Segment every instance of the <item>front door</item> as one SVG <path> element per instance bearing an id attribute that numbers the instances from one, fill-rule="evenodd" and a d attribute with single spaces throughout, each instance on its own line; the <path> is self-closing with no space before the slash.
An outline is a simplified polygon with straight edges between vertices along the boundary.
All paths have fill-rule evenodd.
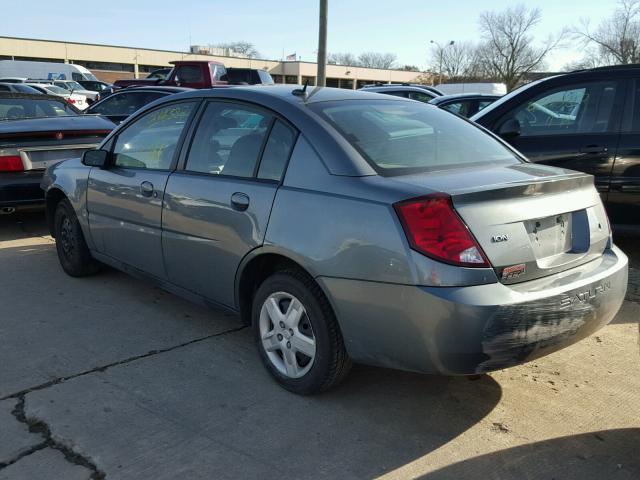
<path id="1" fill-rule="evenodd" d="M 624 82 L 613 80 L 575 83 L 547 91 L 521 105 L 499 122 L 503 124 L 507 119 L 516 118 L 521 126 L 519 135 L 506 139 L 511 144 L 531 161 L 584 172 L 594 175 L 597 188 L 606 202 L 619 134 L 620 110 L 624 100 Z"/>
<path id="2" fill-rule="evenodd" d="M 161 240 L 161 219 L 163 195 L 168 176 L 174 167 L 174 157 L 185 126 L 196 102 L 182 102 L 165 105 L 141 116 L 120 133 L 115 140 L 108 169 L 93 168 L 90 173 L 87 194 L 87 207 L 92 235 L 98 251 L 159 278 L 166 278 L 163 264 Z"/>
<path id="3" fill-rule="evenodd" d="M 234 307 L 234 285 L 237 269 L 244 256 L 263 242 L 273 201 L 296 137 L 295 130 L 270 112 L 250 105 L 212 100 L 206 107 L 197 125 L 184 166 L 169 177 L 165 193 L 165 208 L 163 214 L 163 249 L 168 277 L 171 282 L 223 305 Z"/>

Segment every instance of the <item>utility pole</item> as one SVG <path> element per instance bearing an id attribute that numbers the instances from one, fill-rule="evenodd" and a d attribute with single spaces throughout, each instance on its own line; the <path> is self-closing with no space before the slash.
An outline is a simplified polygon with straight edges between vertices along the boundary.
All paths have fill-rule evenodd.
<path id="1" fill-rule="evenodd" d="M 319 36 L 318 43 L 317 66 L 317 86 L 326 87 L 326 68 L 327 52 L 326 48 L 327 44 L 327 34 L 328 12 L 328 0 L 320 0 L 319 19 Z"/>
<path id="2" fill-rule="evenodd" d="M 454 45 L 455 42 L 452 40 L 447 43 L 443 46 L 439 43 L 433 40 L 430 40 L 430 43 L 436 45 L 438 50 L 439 56 L 438 79 L 438 83 L 441 84 L 442 82 L 442 65 L 443 61 L 444 49 L 448 46 Z"/>

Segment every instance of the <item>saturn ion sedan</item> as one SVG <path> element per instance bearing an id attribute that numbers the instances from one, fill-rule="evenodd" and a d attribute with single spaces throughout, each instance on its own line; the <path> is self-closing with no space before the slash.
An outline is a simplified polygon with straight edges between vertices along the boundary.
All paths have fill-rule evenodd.
<path id="1" fill-rule="evenodd" d="M 151 280 L 166 289 L 201 303 L 231 310 L 254 329 L 258 351 L 267 370 L 284 388 L 303 394 L 317 393 L 340 383 L 354 362 L 428 373 L 475 374 L 513 366 L 550 353 L 586 337 L 609 322 L 621 306 L 627 286 L 627 257 L 613 244 L 608 220 L 591 175 L 530 163 L 508 145 L 476 125 L 435 107 L 401 98 L 338 89 L 265 86 L 190 91 L 163 98 L 143 108 L 114 130 L 97 149 L 49 168 L 43 181 L 49 224 L 63 270 L 74 277 L 94 274 L 102 263 Z"/>

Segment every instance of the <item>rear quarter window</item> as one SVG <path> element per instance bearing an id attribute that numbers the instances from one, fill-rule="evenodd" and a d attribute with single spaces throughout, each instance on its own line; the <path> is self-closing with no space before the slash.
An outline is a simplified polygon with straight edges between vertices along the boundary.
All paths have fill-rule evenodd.
<path id="1" fill-rule="evenodd" d="M 334 127 L 372 166 L 380 175 L 392 175 L 434 170 L 440 170 L 482 164 L 514 164 L 522 162 L 513 152 L 491 136 L 472 124 L 435 107 L 416 102 L 393 101 L 352 100 L 354 101 L 323 102 L 310 106 Z"/>

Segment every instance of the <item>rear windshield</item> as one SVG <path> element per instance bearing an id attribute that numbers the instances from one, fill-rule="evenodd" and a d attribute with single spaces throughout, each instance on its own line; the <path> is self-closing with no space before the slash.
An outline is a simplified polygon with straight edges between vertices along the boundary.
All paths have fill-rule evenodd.
<path id="1" fill-rule="evenodd" d="M 470 123 L 435 107 L 418 102 L 374 100 L 354 100 L 350 101 L 320 102 L 309 106 L 326 120 L 382 175 L 393 175 L 485 164 L 514 164 L 522 162 L 517 156 L 495 139 Z"/>
<path id="2" fill-rule="evenodd" d="M 76 110 L 72 107 L 64 102 L 45 98 L 36 100 L 25 98 L 12 98 L 0 97 L 0 120 L 18 120 L 28 118 L 44 118 L 49 117 L 72 116 L 77 115 Z"/>

